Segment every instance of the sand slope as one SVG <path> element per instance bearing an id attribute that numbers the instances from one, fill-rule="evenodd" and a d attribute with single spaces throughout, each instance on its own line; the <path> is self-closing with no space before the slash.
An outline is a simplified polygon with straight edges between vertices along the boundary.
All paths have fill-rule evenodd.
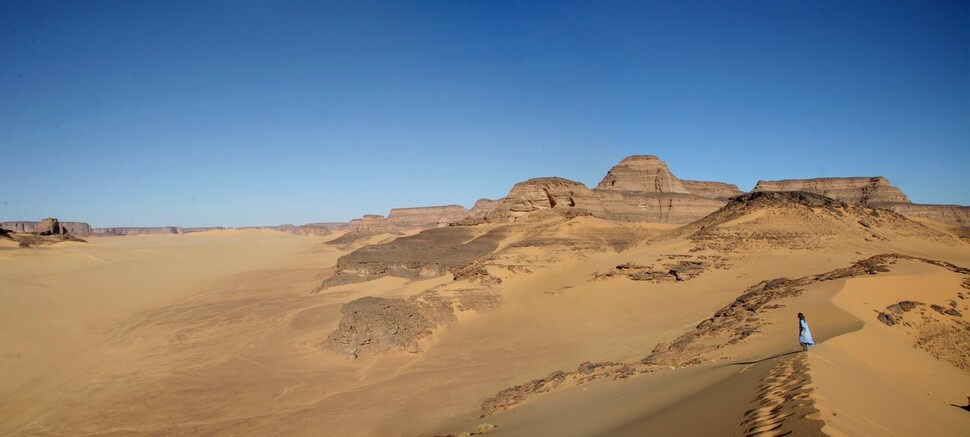
<path id="1" fill-rule="evenodd" d="M 343 304 L 365 296 L 405 298 L 434 289 L 446 294 L 486 285 L 449 276 L 412 279 L 391 277 L 331 287 L 313 294 L 351 247 L 319 244 L 332 238 L 295 236 L 269 231 L 223 231 L 174 236 L 96 238 L 88 245 L 60 245 L 29 251 L 0 247 L 0 434 L 368 435 L 458 435 L 486 422 L 498 426 L 489 435 L 750 435 L 840 433 L 859 435 L 883 433 L 881 422 L 905 435 L 917 429 L 947 436 L 967 429 L 966 412 L 950 406 L 970 394 L 968 373 L 927 353 L 940 345 L 928 341 L 921 350 L 912 345 L 921 336 L 915 312 L 903 314 L 914 326 L 885 327 L 873 312 L 902 299 L 922 300 L 933 319 L 948 320 L 928 307 L 956 299 L 966 275 L 912 258 L 896 258 L 882 273 L 808 282 L 760 304 L 753 313 L 718 331 L 690 335 L 754 286 L 782 278 L 795 279 L 833 272 L 880 253 L 896 253 L 970 267 L 968 245 L 942 232 L 910 228 L 896 236 L 887 218 L 877 233 L 850 220 L 806 248 L 779 243 L 778 233 L 798 228 L 796 223 L 763 225 L 771 210 L 748 217 L 736 216 L 708 227 L 700 240 L 684 233 L 665 237 L 671 226 L 613 223 L 591 218 L 541 218 L 529 223 L 529 232 L 513 233 L 480 266 L 502 282 L 486 286 L 502 303 L 489 310 L 456 310 L 456 320 L 420 339 L 420 350 L 350 358 L 319 347 L 338 325 Z M 482 419 L 483 403 L 504 390 L 561 373 L 565 375 Z M 795 313 L 807 314 L 819 346 L 807 354 L 797 353 Z M 928 419 L 908 428 L 886 415 L 888 404 L 920 412 Z M 621 250 L 585 243 L 620 231 L 639 240 Z M 663 270 L 685 263 L 703 266 L 678 280 Z M 664 349 L 663 361 L 644 360 L 662 344 L 674 345 L 688 336 L 683 348 Z M 722 251 L 738 233 L 762 239 Z M 939 294 L 914 296 L 913 289 Z M 872 350 L 859 346 L 884 344 Z"/>

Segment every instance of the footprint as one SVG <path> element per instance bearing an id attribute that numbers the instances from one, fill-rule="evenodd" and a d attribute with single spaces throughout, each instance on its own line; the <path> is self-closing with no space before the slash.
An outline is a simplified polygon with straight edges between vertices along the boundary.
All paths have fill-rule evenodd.
<path id="1" fill-rule="evenodd" d="M 818 422 L 810 424 L 809 428 L 821 429 L 822 422 L 806 417 L 817 411 L 810 397 L 815 388 L 808 373 L 808 367 L 806 357 L 800 354 L 794 357 L 781 357 L 758 386 L 758 394 L 752 402 L 755 407 L 745 411 L 740 425 L 746 437 L 781 436 L 793 433 L 795 429 L 805 429 L 803 421 Z"/>

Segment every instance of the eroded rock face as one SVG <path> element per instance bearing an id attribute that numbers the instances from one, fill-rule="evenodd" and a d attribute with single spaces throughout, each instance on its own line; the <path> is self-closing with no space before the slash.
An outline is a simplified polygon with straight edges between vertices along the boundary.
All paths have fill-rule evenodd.
<path id="1" fill-rule="evenodd" d="M 501 205 L 492 213 L 501 212 L 513 220 L 533 212 L 558 208 L 563 209 L 573 208 L 586 210 L 592 213 L 604 214 L 602 205 L 594 193 L 581 183 L 557 177 L 535 178 L 515 185 L 510 191 L 507 197 L 501 201 Z"/>
<path id="2" fill-rule="evenodd" d="M 879 207 L 889 209 L 909 217 L 920 218 L 924 218 L 952 225 L 966 228 L 970 226 L 970 207 L 953 205 L 930 205 L 906 203 L 894 203 L 890 204 L 880 204 Z"/>
<path id="3" fill-rule="evenodd" d="M 752 192 L 771 191 L 797 191 L 810 192 L 857 205 L 872 205 L 884 203 L 910 203 L 909 199 L 896 187 L 883 177 L 848 177 L 844 178 L 823 178 L 771 181 L 759 181 Z"/>
<path id="4" fill-rule="evenodd" d="M 970 207 L 953 205 L 928 205 L 911 203 L 905 194 L 883 177 L 848 177 L 846 178 L 826 178 L 768 181 L 759 181 L 752 192 L 771 191 L 804 191 L 822 195 L 843 201 L 850 204 L 888 209 L 910 217 L 924 218 L 960 227 L 970 227 Z"/>
<path id="5" fill-rule="evenodd" d="M 683 180 L 681 184 L 692 194 L 703 197 L 715 199 L 721 199 L 726 200 L 744 193 L 735 185 L 721 182 L 697 181 Z"/>
<path id="6" fill-rule="evenodd" d="M 20 232 L 4 229 L 6 226 L 0 227 L 0 237 L 13 240 L 18 242 L 20 247 L 24 248 L 54 244 L 65 241 L 85 242 L 85 240 L 78 238 L 70 233 L 66 227 L 61 224 L 57 218 L 46 218 L 39 222 L 7 222 L 17 224 L 29 224 L 30 232 Z"/>
<path id="7" fill-rule="evenodd" d="M 657 157 L 652 155 L 634 155 L 626 158 L 610 170 L 595 189 L 599 190 L 632 191 L 644 192 L 689 194 L 690 193 L 683 183 L 670 172 L 666 164 Z"/>
<path id="8" fill-rule="evenodd" d="M 58 235 L 63 235 L 68 233 L 66 229 L 62 227 L 56 218 L 44 218 L 35 228 L 34 233 L 45 236 Z"/>
<path id="9" fill-rule="evenodd" d="M 35 232 L 41 222 L 29 221 L 11 221 L 0 223 L 0 227 L 18 233 L 30 233 Z M 59 226 L 72 235 L 81 236 L 89 235 L 93 233 L 92 227 L 88 223 L 78 222 L 67 222 L 59 221 Z"/>
<path id="10" fill-rule="evenodd" d="M 682 181 L 672 174 L 665 163 L 655 156 L 647 155 L 630 156 L 612 168 L 595 189 L 591 190 L 581 183 L 559 178 L 544 178 L 532 179 L 515 185 L 506 198 L 497 202 L 495 207 L 484 215 L 484 220 L 490 222 L 514 220 L 534 212 L 558 208 L 583 210 L 596 217 L 624 221 L 644 221 L 674 223 L 687 223 L 701 218 L 723 206 L 730 197 L 743 194 L 736 186 L 720 182 Z M 478 223 L 473 220 L 469 224 Z"/>
<path id="11" fill-rule="evenodd" d="M 450 205 L 446 206 L 417 207 L 411 208 L 396 208 L 391 210 L 386 220 L 399 229 L 425 229 L 437 227 L 446 226 L 450 223 L 459 221 L 469 217 L 469 211 L 463 207 L 458 205 Z"/>
<path id="12" fill-rule="evenodd" d="M 483 198 L 478 200 L 477 200 L 469 212 L 469 216 L 472 218 L 484 218 L 486 214 L 493 211 L 499 207 L 499 201 Z"/>

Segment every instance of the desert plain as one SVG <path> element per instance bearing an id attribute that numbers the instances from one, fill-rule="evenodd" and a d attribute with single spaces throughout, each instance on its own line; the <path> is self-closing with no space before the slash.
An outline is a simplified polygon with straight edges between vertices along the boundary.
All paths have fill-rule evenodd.
<path id="1" fill-rule="evenodd" d="M 460 220 L 433 220 L 426 226 L 394 226 L 377 216 L 331 232 L 301 234 L 271 229 L 218 229 L 192 233 L 98 236 L 23 249 L 13 240 L 0 240 L 0 434 L 8 435 L 625 436 L 658 435 L 970 436 L 970 353 L 970 241 L 965 223 L 941 220 L 967 211 L 954 206 L 934 218 L 895 193 L 880 206 L 872 194 L 887 190 L 884 180 L 819 181 L 727 195 L 724 187 L 675 179 L 656 157 L 631 157 L 613 169 L 595 190 L 559 178 L 532 179 L 514 187 L 505 200 L 483 203 L 488 212 Z M 817 344 L 804 353 L 798 344 L 797 314 L 804 312 Z"/>

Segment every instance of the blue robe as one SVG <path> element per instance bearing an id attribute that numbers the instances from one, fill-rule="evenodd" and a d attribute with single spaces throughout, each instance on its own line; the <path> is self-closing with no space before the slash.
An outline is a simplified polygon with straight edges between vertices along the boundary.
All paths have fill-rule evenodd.
<path id="1" fill-rule="evenodd" d="M 803 344 L 813 345 L 815 344 L 808 326 L 807 321 L 803 320 L 799 320 L 800 327 L 800 331 L 799 342 Z"/>

